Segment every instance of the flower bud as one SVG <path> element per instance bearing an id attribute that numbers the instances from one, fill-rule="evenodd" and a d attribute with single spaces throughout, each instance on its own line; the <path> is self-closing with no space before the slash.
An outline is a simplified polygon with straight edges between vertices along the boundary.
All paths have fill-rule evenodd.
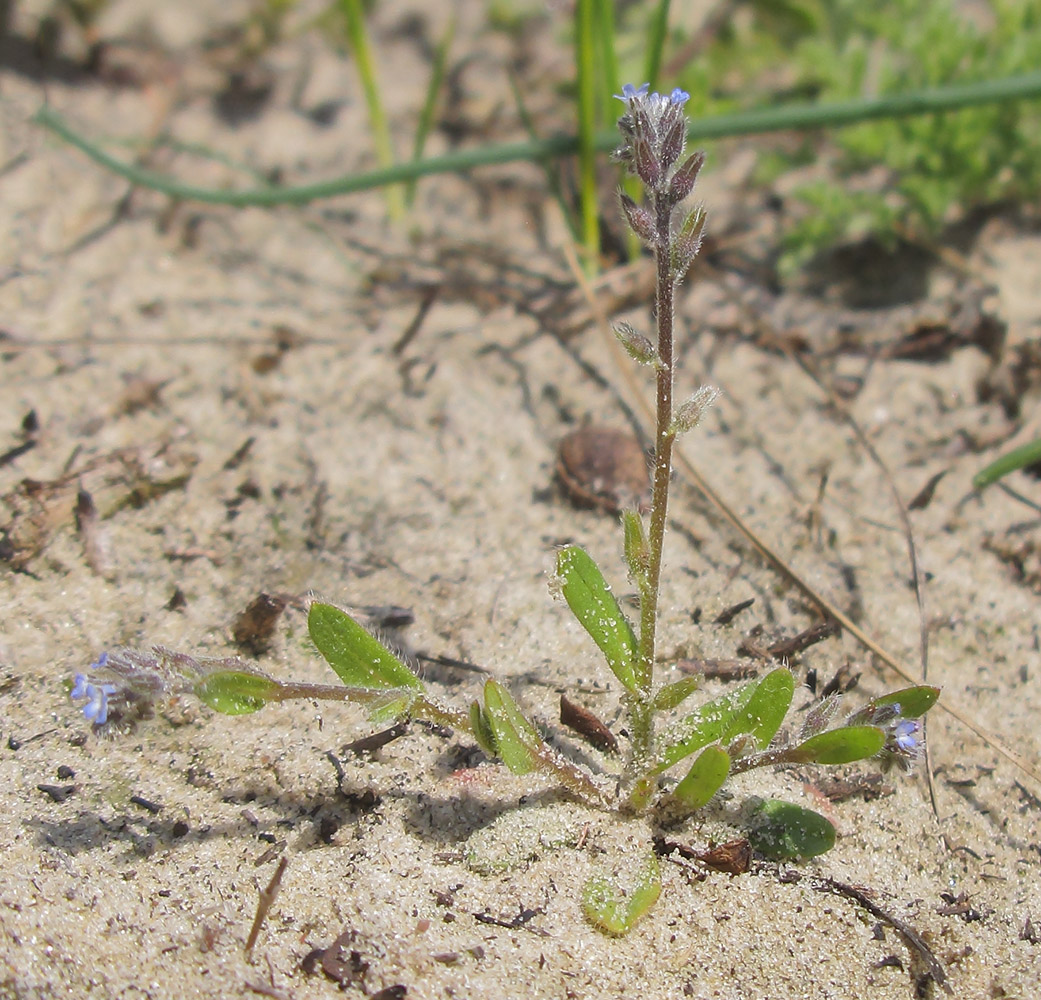
<path id="1" fill-rule="evenodd" d="M 673 204 L 677 204 L 684 200 L 692 191 L 698 175 L 705 161 L 705 155 L 703 151 L 697 151 L 691 155 L 673 175 L 670 182 L 669 197 Z"/>
<path id="2" fill-rule="evenodd" d="M 660 360 L 657 350 L 648 338 L 634 329 L 629 323 L 619 322 L 612 327 L 613 332 L 620 343 L 629 355 L 640 364 L 660 366 Z"/>
<path id="3" fill-rule="evenodd" d="M 669 126 L 662 140 L 661 147 L 661 162 L 665 169 L 670 168 L 682 154 L 686 140 L 687 122 L 683 115 L 677 115 L 675 119 Z"/>
<path id="4" fill-rule="evenodd" d="M 708 407 L 713 404 L 720 394 L 719 390 L 712 386 L 701 386 L 677 409 L 670 427 L 670 433 L 675 434 L 683 433 L 690 430 L 697 425 Z"/>
<path id="5" fill-rule="evenodd" d="M 655 241 L 654 221 L 650 211 L 640 206 L 626 193 L 620 192 L 620 200 L 624 216 L 633 232 L 647 245 L 652 245 Z"/>
<path id="6" fill-rule="evenodd" d="M 674 241 L 671 264 L 675 275 L 678 279 L 684 275 L 699 252 L 703 238 L 706 216 L 702 206 L 698 206 L 689 213 Z"/>

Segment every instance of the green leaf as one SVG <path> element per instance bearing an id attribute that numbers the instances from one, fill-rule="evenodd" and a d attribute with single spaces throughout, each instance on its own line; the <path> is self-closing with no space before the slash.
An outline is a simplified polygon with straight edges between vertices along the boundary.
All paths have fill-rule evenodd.
<path id="1" fill-rule="evenodd" d="M 308 618 L 308 627 L 312 641 L 344 684 L 348 686 L 368 689 L 407 688 L 422 691 L 423 685 L 419 678 L 385 646 L 343 611 L 329 604 L 316 602 L 311 605 Z"/>
<path id="2" fill-rule="evenodd" d="M 264 707 L 269 701 L 276 700 L 281 686 L 278 682 L 261 674 L 243 671 L 218 671 L 209 674 L 195 684 L 194 691 L 197 697 L 213 709 L 227 715 L 239 715 L 252 713 Z"/>
<path id="3" fill-rule="evenodd" d="M 654 712 L 666 711 L 678 706 L 699 687 L 700 681 L 698 677 L 690 676 L 664 686 L 655 694 L 652 705 Z"/>
<path id="4" fill-rule="evenodd" d="M 989 465 L 973 478 L 973 488 L 980 490 L 1000 479 L 1011 472 L 1041 461 L 1041 438 L 1021 446 L 1007 453 Z"/>
<path id="5" fill-rule="evenodd" d="M 721 739 L 737 713 L 743 709 L 755 692 L 760 682 L 752 681 L 718 698 L 706 703 L 671 727 L 662 736 L 658 758 L 653 773 L 661 773 L 680 760 L 702 748 Z"/>
<path id="6" fill-rule="evenodd" d="M 843 764 L 872 757 L 881 752 L 886 740 L 885 731 L 878 726 L 848 726 L 820 733 L 788 751 L 787 759 L 794 762 L 830 765 Z"/>
<path id="7" fill-rule="evenodd" d="M 527 774 L 538 766 L 538 751 L 543 745 L 542 738 L 532 723 L 527 720 L 508 691 L 496 681 L 489 679 L 484 688 L 485 709 L 483 715 L 491 735 L 494 751 L 514 774 Z"/>
<path id="8" fill-rule="evenodd" d="M 730 770 L 731 760 L 726 751 L 715 745 L 710 745 L 701 752 L 688 773 L 676 787 L 673 794 L 691 809 L 698 809 L 708 803 L 726 780 Z"/>
<path id="9" fill-rule="evenodd" d="M 563 595 L 572 611 L 603 653 L 612 672 L 630 693 L 639 694 L 635 671 L 637 647 L 633 631 L 595 563 L 587 553 L 578 546 L 569 546 L 557 553 L 557 572 Z"/>
<path id="10" fill-rule="evenodd" d="M 769 799 L 759 805 L 753 827 L 749 832 L 749 840 L 755 850 L 775 860 L 813 857 L 826 852 L 834 846 L 836 833 L 834 827 L 826 818 L 815 812 L 797 805 L 779 800 Z"/>
<path id="11" fill-rule="evenodd" d="M 371 723 L 379 725 L 394 722 L 407 717 L 414 703 L 414 698 L 410 693 L 400 697 L 394 698 L 374 706 L 368 711 L 368 718 Z"/>
<path id="12" fill-rule="evenodd" d="M 643 587 L 645 584 L 650 554 L 644 523 L 642 518 L 636 510 L 625 510 L 622 514 L 625 559 L 632 577 Z"/>
<path id="13" fill-rule="evenodd" d="M 747 701 L 734 715 L 724 730 L 723 739 L 727 740 L 745 733 L 752 735 L 760 749 L 767 747 L 782 723 L 791 703 L 794 691 L 794 677 L 788 669 L 782 667 L 772 671 L 759 681 Z"/>
<path id="14" fill-rule="evenodd" d="M 887 694 L 873 700 L 868 707 L 872 707 L 899 704 L 901 717 L 907 719 L 917 718 L 926 713 L 937 702 L 941 688 L 925 685 L 907 688 Z"/>
<path id="15" fill-rule="evenodd" d="M 642 867 L 627 887 L 620 878 L 610 878 L 602 874 L 595 875 L 587 883 L 583 892 L 583 909 L 586 916 L 597 928 L 607 933 L 620 936 L 628 932 L 639 918 L 650 909 L 659 897 L 661 889 L 660 871 L 657 858 L 653 853 L 646 857 Z"/>
<path id="16" fill-rule="evenodd" d="M 479 746 L 489 754 L 496 755 L 494 736 L 486 715 L 478 702 L 474 701 L 470 705 L 469 715 L 472 732 Z"/>

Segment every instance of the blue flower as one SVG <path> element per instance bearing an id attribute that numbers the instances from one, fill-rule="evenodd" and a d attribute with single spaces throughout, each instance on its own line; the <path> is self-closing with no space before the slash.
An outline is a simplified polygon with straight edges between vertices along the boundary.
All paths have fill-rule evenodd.
<path id="1" fill-rule="evenodd" d="M 893 743 L 902 752 L 913 755 L 917 754 L 919 746 L 916 736 L 920 726 L 916 719 L 902 719 L 893 727 L 892 734 Z"/>
<path id="2" fill-rule="evenodd" d="M 622 95 L 614 95 L 615 98 L 627 103 L 645 96 L 649 89 L 649 83 L 644 83 L 638 88 L 632 84 L 624 84 Z"/>
<path id="3" fill-rule="evenodd" d="M 673 105 L 680 106 L 684 105 L 690 98 L 690 94 L 679 88 L 675 88 L 670 95 L 670 101 Z"/>
<path id="4" fill-rule="evenodd" d="M 85 673 L 77 673 L 74 677 L 74 685 L 70 693 L 71 699 L 76 700 L 86 698 L 87 702 L 82 709 L 85 718 L 97 725 L 103 725 L 108 719 L 108 698 L 117 691 L 117 685 L 109 683 L 94 684 L 90 681 Z M 108 653 L 102 653 L 98 660 L 91 664 L 90 669 L 104 668 L 108 660 Z"/>

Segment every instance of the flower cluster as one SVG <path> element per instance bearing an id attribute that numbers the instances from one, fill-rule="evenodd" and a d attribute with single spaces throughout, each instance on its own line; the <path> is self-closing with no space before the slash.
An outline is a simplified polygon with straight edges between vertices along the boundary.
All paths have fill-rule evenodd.
<path id="1" fill-rule="evenodd" d="M 649 196 L 649 207 L 640 206 L 625 192 L 620 197 L 622 210 L 631 229 L 648 246 L 662 252 L 674 281 L 682 278 L 700 249 L 706 215 L 700 206 L 684 212 L 674 211 L 691 193 L 705 159 L 704 152 L 695 152 L 681 161 L 686 144 L 688 121 L 683 109 L 690 95 L 677 87 L 668 95 L 650 93 L 648 84 L 637 87 L 627 83 L 617 98 L 625 103 L 626 111 L 617 124 L 624 140 L 613 156 L 643 181 Z"/>
<path id="2" fill-rule="evenodd" d="M 78 673 L 74 675 L 74 685 L 69 695 L 73 700 L 88 699 L 82 710 L 85 718 L 97 725 L 104 725 L 108 719 L 109 699 L 117 690 L 117 685 L 109 683 L 94 683 L 89 680 L 86 674 Z M 104 651 L 95 662 L 90 665 L 90 670 L 103 669 L 108 665 L 108 654 Z"/>
<path id="3" fill-rule="evenodd" d="M 885 742 L 880 755 L 884 766 L 895 763 L 908 770 L 920 759 L 924 746 L 921 723 L 918 718 L 908 718 L 904 716 L 904 710 L 899 702 L 885 702 L 867 706 L 849 718 L 848 724 L 857 725 L 872 725 L 881 728 L 885 735 Z"/>
<path id="4" fill-rule="evenodd" d="M 677 170 L 672 169 L 684 152 L 688 122 L 683 108 L 690 95 L 676 87 L 669 95 L 648 92 L 650 85 L 644 84 L 638 88 L 628 83 L 617 98 L 626 104 L 626 112 L 617 122 L 624 144 L 615 151 L 615 157 L 641 179 L 650 191 L 657 193 L 668 192 L 673 205 L 683 200 L 690 192 L 704 158 L 703 153 L 695 153 Z"/>

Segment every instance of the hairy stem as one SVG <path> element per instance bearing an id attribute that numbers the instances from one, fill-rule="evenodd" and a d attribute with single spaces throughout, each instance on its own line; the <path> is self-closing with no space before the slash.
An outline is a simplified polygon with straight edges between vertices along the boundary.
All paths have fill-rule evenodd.
<path id="1" fill-rule="evenodd" d="M 653 754 L 653 717 L 650 704 L 655 656 L 659 589 L 672 463 L 674 367 L 673 361 L 674 279 L 672 264 L 670 221 L 672 205 L 665 193 L 656 193 L 653 198 L 656 230 L 655 252 L 657 272 L 656 311 L 659 366 L 656 383 L 656 436 L 652 483 L 652 500 L 648 541 L 649 556 L 647 573 L 641 591 L 639 650 L 636 677 L 641 696 L 631 707 L 632 750 L 628 778 L 643 773 Z M 647 792 L 634 788 L 633 793 L 639 799 Z"/>

